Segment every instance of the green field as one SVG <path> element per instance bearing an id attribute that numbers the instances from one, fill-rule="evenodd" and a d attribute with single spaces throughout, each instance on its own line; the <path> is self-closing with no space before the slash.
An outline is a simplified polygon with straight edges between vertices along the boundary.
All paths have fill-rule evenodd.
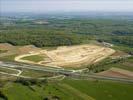
<path id="1" fill-rule="evenodd" d="M 5 68 L 7 67 L 3 68 L 5 67 L 0 67 L 0 72 L 3 72 L 11 74 L 17 74 L 19 72 L 11 69 L 9 69 Z"/>
<path id="2" fill-rule="evenodd" d="M 21 59 L 26 60 L 33 61 L 34 62 L 38 62 L 44 60 L 44 57 L 39 55 L 34 55 L 30 56 L 24 57 Z"/>
<path id="3" fill-rule="evenodd" d="M 7 96 L 9 100 L 95 100 L 131 100 L 133 99 L 133 95 L 132 94 L 133 88 L 132 84 L 126 83 L 115 82 L 109 81 L 98 81 L 80 80 L 76 80 L 66 79 L 62 81 L 54 81 L 46 83 L 39 85 L 26 86 L 19 83 L 9 83 L 5 85 L 3 89 L 1 89 L 2 93 L 6 96 Z"/>
<path id="4" fill-rule="evenodd" d="M 66 83 L 75 88 L 83 92 L 84 93 L 85 93 L 94 98 L 97 100 L 132 100 L 133 96 L 131 94 L 133 90 L 133 88 L 132 84 L 120 83 L 108 81 L 104 82 L 106 81 L 94 81 L 80 80 L 74 81 L 76 80 L 65 80 L 65 84 Z"/>
<path id="5" fill-rule="evenodd" d="M 109 58 L 105 59 L 102 61 L 96 64 L 92 65 L 88 65 L 85 67 L 88 67 L 90 71 L 94 72 L 95 73 L 96 73 L 107 70 L 113 67 L 119 68 L 131 71 L 133 71 L 133 66 L 132 68 L 133 64 L 133 57 L 129 57 L 127 58 L 115 59 L 111 59 Z"/>
<path id="6" fill-rule="evenodd" d="M 133 48 L 129 46 L 123 45 L 114 45 L 112 48 L 116 50 L 118 50 L 123 51 L 128 53 L 133 51 Z"/>
<path id="7" fill-rule="evenodd" d="M 128 58 L 123 61 L 117 63 L 106 65 L 103 66 L 104 69 L 106 67 L 109 68 L 113 67 L 125 69 L 126 70 L 133 71 L 133 57 L 129 57 L 131 58 Z"/>
<path id="8" fill-rule="evenodd" d="M 14 61 L 14 58 L 18 55 L 16 54 L 12 54 L 14 55 L 3 56 L 5 57 L 0 57 L 0 60 L 5 61 Z"/>
<path id="9" fill-rule="evenodd" d="M 27 69 L 23 69 L 23 73 L 22 71 L 21 75 L 31 77 L 37 78 L 42 77 L 52 77 L 53 75 L 57 75 L 51 72 L 38 71 Z"/>

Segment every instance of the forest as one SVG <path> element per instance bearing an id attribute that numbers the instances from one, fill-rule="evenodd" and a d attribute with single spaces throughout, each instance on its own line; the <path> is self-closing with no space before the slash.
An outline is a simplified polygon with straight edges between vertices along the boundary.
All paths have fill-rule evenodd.
<path id="1" fill-rule="evenodd" d="M 5 18 L 5 20 L 2 20 L 0 26 L 0 43 L 4 43 L 6 42 L 15 45 L 27 45 L 32 44 L 38 47 L 51 46 L 52 46 L 73 45 L 85 43 L 89 43 L 90 40 L 94 40 L 98 41 L 98 40 L 120 45 L 125 45 L 131 47 L 133 47 L 133 22 L 128 20 L 123 20 L 103 19 L 84 19 L 80 18 L 74 19 L 35 19 L 31 20 L 25 19 L 26 20 L 20 19 Z"/>

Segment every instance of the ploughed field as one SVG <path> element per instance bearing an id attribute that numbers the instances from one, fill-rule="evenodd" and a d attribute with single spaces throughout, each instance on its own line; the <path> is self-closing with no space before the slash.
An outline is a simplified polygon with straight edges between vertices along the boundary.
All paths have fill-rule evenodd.
<path id="1" fill-rule="evenodd" d="M 110 68 L 109 70 L 103 71 L 99 73 L 96 74 L 99 75 L 111 77 L 125 78 L 133 79 L 133 72 L 131 71 L 126 70 L 119 68 Z"/>
<path id="2" fill-rule="evenodd" d="M 30 51 L 26 54 L 22 54 L 17 56 L 16 58 L 15 56 L 15 61 L 27 63 L 38 64 L 48 66 L 61 66 L 66 67 L 71 66 L 78 67 L 83 64 L 92 64 L 102 60 L 103 59 L 111 55 L 116 51 L 110 48 L 94 45 L 78 45 L 76 46 L 66 46 L 58 47 L 57 49 L 53 50 L 44 50 Z"/>

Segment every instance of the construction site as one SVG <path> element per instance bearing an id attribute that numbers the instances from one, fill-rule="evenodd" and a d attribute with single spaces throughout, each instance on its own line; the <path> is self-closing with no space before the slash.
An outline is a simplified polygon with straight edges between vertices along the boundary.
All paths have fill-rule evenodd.
<path id="1" fill-rule="evenodd" d="M 78 45 L 76 46 L 66 46 L 58 47 L 57 49 L 53 50 L 43 50 L 31 51 L 28 52 L 30 53 L 19 55 L 16 57 L 15 56 L 15 61 L 20 62 L 28 63 L 37 64 L 48 66 L 59 67 L 57 66 L 64 67 L 70 66 L 77 67 L 83 64 L 92 64 L 102 60 L 102 59 L 106 58 L 111 55 L 116 51 L 110 48 L 104 47 L 93 45 Z M 35 57 L 39 59 L 38 61 L 34 61 L 34 60 L 28 58 L 33 58 L 31 57 Z"/>

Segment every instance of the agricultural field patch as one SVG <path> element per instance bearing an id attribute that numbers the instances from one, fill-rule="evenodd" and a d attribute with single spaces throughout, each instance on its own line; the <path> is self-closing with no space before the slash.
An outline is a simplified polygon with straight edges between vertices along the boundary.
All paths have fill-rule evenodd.
<path id="1" fill-rule="evenodd" d="M 8 55 L 0 57 L 0 60 L 5 61 L 14 61 L 14 60 L 17 55 L 15 54 L 11 55 Z"/>
<path id="2" fill-rule="evenodd" d="M 110 68 L 109 70 L 98 73 L 98 75 L 106 76 L 111 77 L 125 78 L 133 79 L 133 72 L 131 71 L 126 70 L 118 68 Z"/>
<path id="3" fill-rule="evenodd" d="M 87 66 L 90 70 L 91 71 L 95 73 L 97 73 L 103 71 L 108 70 L 113 67 L 116 68 L 125 69 L 123 70 L 133 71 L 133 57 L 132 56 L 130 57 L 123 58 L 113 59 L 109 58 L 105 59 L 102 61 L 96 64 L 92 64 L 94 65 Z"/>
<path id="4" fill-rule="evenodd" d="M 55 73 L 50 72 L 38 71 L 32 70 L 28 69 L 30 70 L 26 69 L 23 69 L 21 74 L 22 76 L 26 76 L 30 77 L 39 78 L 44 77 L 42 78 L 51 77 L 57 74 Z"/>
<path id="5" fill-rule="evenodd" d="M 64 79 L 66 80 L 58 81 L 50 81 L 47 83 L 40 84 L 39 86 L 37 85 L 31 85 L 29 86 L 23 85 L 19 83 L 11 83 L 4 86 L 2 90 L 1 88 L 2 93 L 10 100 L 31 100 L 36 99 L 34 100 L 51 99 L 64 100 L 132 100 L 133 96 L 131 94 L 133 90 L 132 84 L 126 83 L 115 82 L 109 81 L 98 81 L 82 80 L 78 80 Z"/>

